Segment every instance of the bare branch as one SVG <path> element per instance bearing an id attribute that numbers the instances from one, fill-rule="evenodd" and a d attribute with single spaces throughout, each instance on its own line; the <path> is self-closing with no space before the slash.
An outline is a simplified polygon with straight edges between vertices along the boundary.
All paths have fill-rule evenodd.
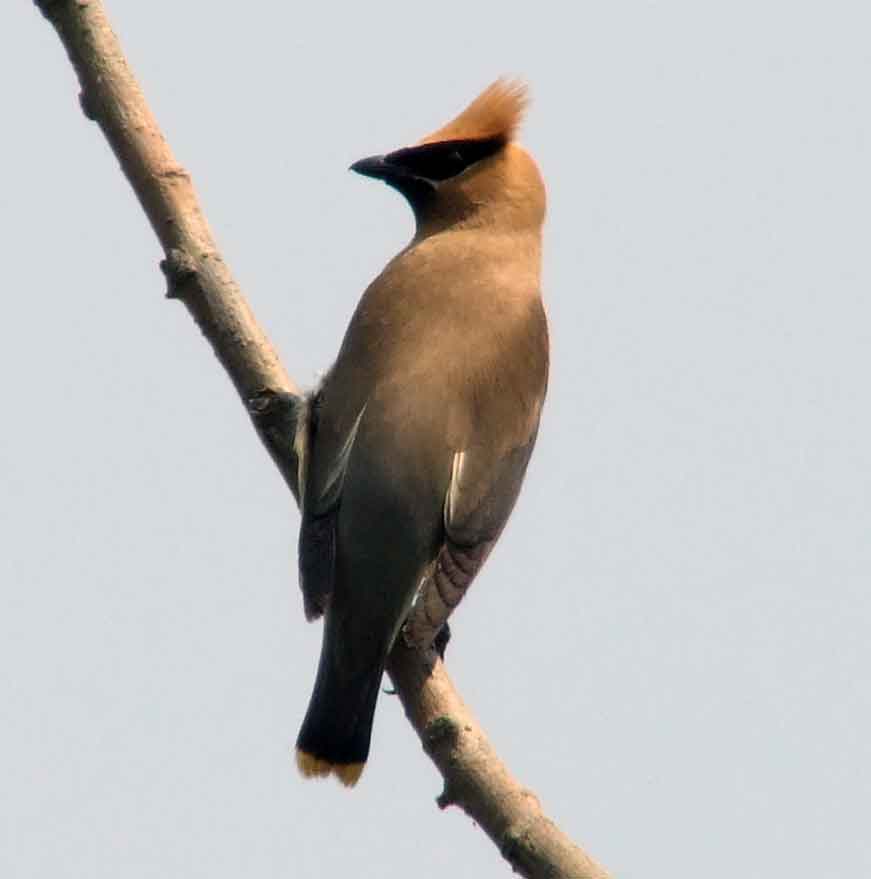
<path id="1" fill-rule="evenodd" d="M 201 209 L 189 173 L 177 163 L 125 59 L 100 0 L 34 0 L 57 31 L 80 81 L 82 111 L 100 125 L 167 255 L 161 265 L 168 282 L 168 297 L 183 300 L 235 385 L 261 437 L 294 495 L 298 494 L 296 458 L 293 443 L 299 395 L 221 257 Z M 458 805 L 484 829 L 516 872 L 528 877 L 570 877 L 574 879 L 603 879 L 608 875 L 544 816 L 536 797 L 513 778 L 458 695 L 439 660 L 432 654 L 407 649 L 400 638 L 390 657 L 388 669 L 411 722 L 446 782 L 439 806 Z"/>
<path id="2" fill-rule="evenodd" d="M 608 874 L 546 817 L 535 794 L 519 784 L 496 753 L 483 730 L 460 698 L 444 666 L 432 650 L 426 654 L 397 643 L 388 662 L 388 671 L 402 701 L 406 714 L 420 737 L 424 749 L 444 777 L 444 790 L 437 801 L 441 809 L 454 804 L 461 807 L 491 838 L 516 873 L 534 879 L 607 879 Z"/>
<path id="3" fill-rule="evenodd" d="M 161 265 L 167 280 L 167 296 L 183 301 L 207 338 L 243 400 L 261 436 L 292 492 L 297 495 L 297 466 L 292 444 L 297 388 L 290 379 L 221 256 L 202 211 L 189 173 L 177 162 L 145 100 L 110 25 L 102 3 L 95 0 L 36 0 L 36 5 L 56 28 L 78 77 L 81 89 L 80 102 L 85 115 L 99 124 L 137 196 L 167 256 Z"/>

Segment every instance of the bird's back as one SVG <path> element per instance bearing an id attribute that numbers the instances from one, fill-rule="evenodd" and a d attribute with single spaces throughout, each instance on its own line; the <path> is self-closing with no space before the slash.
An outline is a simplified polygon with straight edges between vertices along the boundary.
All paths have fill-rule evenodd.
<path id="1" fill-rule="evenodd" d="M 424 447 L 438 454 L 463 448 L 483 440 L 510 445 L 529 430 L 531 419 L 536 419 L 547 381 L 548 355 L 547 327 L 539 289 L 539 239 L 483 233 L 479 230 L 449 230 L 414 242 L 393 260 L 365 292 L 352 318 L 338 357 L 322 386 L 321 419 L 335 425 L 336 440 L 351 429 L 350 419 L 365 406 L 376 406 L 393 430 L 407 436 L 420 433 Z M 414 441 L 416 454 L 422 447 Z"/>

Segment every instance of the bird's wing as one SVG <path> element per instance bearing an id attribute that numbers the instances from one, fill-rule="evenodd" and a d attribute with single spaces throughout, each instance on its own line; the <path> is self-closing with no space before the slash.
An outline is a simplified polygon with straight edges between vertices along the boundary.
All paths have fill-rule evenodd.
<path id="1" fill-rule="evenodd" d="M 338 443 L 318 443 L 318 422 L 316 400 L 310 405 L 307 432 L 306 454 L 309 458 L 303 470 L 306 475 L 301 491 L 303 500 L 299 544 L 299 578 L 304 601 L 304 612 L 309 621 L 319 618 L 323 613 L 334 585 L 336 549 L 336 519 L 344 481 L 359 426 L 367 406 L 362 407 L 351 427 Z"/>
<path id="2" fill-rule="evenodd" d="M 428 646 L 462 599 L 496 542 L 514 507 L 536 439 L 534 430 L 528 441 L 509 450 L 496 460 L 482 448 L 470 448 L 454 454 L 450 486 L 445 501 L 445 540 L 422 585 L 405 625 L 404 634 L 407 642 L 418 647 Z"/>

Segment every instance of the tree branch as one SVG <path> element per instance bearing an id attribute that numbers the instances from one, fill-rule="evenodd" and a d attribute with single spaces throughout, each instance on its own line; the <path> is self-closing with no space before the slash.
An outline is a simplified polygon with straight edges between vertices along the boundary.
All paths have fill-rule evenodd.
<path id="1" fill-rule="evenodd" d="M 403 704 L 407 716 L 420 737 L 423 747 L 444 777 L 444 790 L 437 800 L 440 809 L 457 804 L 487 833 L 516 873 L 535 879 L 606 879 L 608 874 L 551 821 L 545 815 L 535 794 L 520 785 L 497 755 L 486 735 L 458 694 L 443 664 L 432 649 L 425 653 L 406 647 L 400 637 L 389 658 L 388 671 Z"/>
<path id="2" fill-rule="evenodd" d="M 85 115 L 99 124 L 145 212 L 167 258 L 160 264 L 167 280 L 167 296 L 182 300 L 207 338 L 243 400 L 260 435 L 292 492 L 297 495 L 297 464 L 293 446 L 297 391 L 265 334 L 256 321 L 233 276 L 220 255 L 187 171 L 177 162 L 145 100 L 110 25 L 102 3 L 95 0 L 36 0 L 36 4 L 56 29 L 79 79 L 80 103 Z"/>
<path id="3" fill-rule="evenodd" d="M 82 87 L 79 101 L 86 116 L 99 124 L 140 202 L 166 255 L 161 267 L 167 279 L 167 296 L 180 299 L 192 314 L 239 393 L 264 444 L 294 495 L 298 497 L 297 464 L 293 443 L 300 396 L 219 253 L 187 171 L 176 161 L 129 67 L 100 0 L 35 0 L 36 5 L 57 30 Z M 571 877 L 575 879 L 604 879 L 607 874 L 545 817 L 535 796 L 518 784 L 495 753 L 486 736 L 462 702 L 436 655 L 410 650 L 398 639 L 387 668 L 424 748 L 444 776 L 445 788 L 438 801 L 441 808 L 456 804 L 481 825 L 516 872 L 528 877 Z"/>

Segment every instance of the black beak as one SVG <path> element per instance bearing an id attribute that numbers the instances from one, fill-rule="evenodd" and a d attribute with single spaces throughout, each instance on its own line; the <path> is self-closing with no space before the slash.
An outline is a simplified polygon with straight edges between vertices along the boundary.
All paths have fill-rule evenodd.
<path id="1" fill-rule="evenodd" d="M 435 191 L 432 183 L 426 179 L 415 174 L 403 160 L 406 150 L 401 150 L 390 154 L 373 156 L 361 159 L 350 166 L 350 170 L 365 176 L 381 180 L 403 194 L 413 205 L 418 204 L 429 198 Z"/>
<path id="2" fill-rule="evenodd" d="M 358 160 L 351 165 L 349 169 L 350 170 L 365 176 L 383 180 L 395 177 L 402 170 L 387 162 L 384 155 L 377 155 Z"/>

